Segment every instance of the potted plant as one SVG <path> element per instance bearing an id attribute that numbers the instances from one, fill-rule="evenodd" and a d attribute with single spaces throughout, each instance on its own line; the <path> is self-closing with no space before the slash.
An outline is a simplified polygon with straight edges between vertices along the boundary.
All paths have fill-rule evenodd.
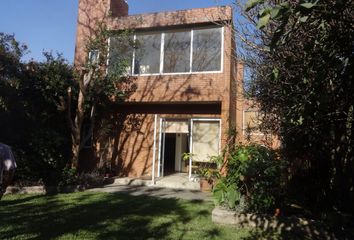
<path id="1" fill-rule="evenodd" d="M 198 174 L 200 177 L 200 187 L 201 191 L 206 192 L 210 192 L 213 188 L 214 183 L 217 178 L 219 173 L 218 173 L 217 169 L 214 169 L 208 166 L 203 166 L 198 169 Z"/>
<path id="2" fill-rule="evenodd" d="M 212 190 L 216 180 L 220 178 L 220 169 L 222 164 L 223 158 L 220 156 L 212 156 L 208 161 L 204 162 L 195 162 L 197 166 L 192 166 L 192 169 L 196 168 L 193 172 L 197 174 L 199 178 L 200 186 L 201 191 L 209 192 Z M 183 156 L 183 160 L 188 162 L 190 158 L 194 156 L 194 154 L 190 153 L 184 153 Z"/>
<path id="3" fill-rule="evenodd" d="M 204 163 L 201 163 L 198 169 L 198 173 L 200 177 L 200 185 L 201 191 L 211 191 L 216 181 L 216 180 L 220 178 L 220 168 L 221 164 L 220 163 L 220 158 L 221 160 L 223 159 L 218 156 L 212 156 L 209 161 Z"/>

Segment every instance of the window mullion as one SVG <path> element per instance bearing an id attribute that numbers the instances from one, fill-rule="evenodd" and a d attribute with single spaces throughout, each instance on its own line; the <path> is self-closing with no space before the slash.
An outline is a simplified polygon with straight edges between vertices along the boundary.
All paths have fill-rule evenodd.
<path id="1" fill-rule="evenodd" d="M 132 63 L 132 75 L 135 75 L 135 63 L 136 47 L 136 35 L 135 33 L 133 38 L 134 46 L 133 52 Z"/>
<path id="2" fill-rule="evenodd" d="M 160 74 L 163 74 L 164 62 L 164 47 L 165 37 L 165 33 L 161 33 L 161 44 L 160 59 Z"/>
<path id="3" fill-rule="evenodd" d="M 107 51 L 107 55 L 106 58 L 107 56 L 106 63 L 106 75 L 108 75 L 108 68 L 110 63 L 110 59 L 111 55 L 110 57 L 111 53 L 110 55 L 111 47 L 111 38 L 113 37 L 109 37 L 107 41 L 107 45 L 108 49 Z"/>
<path id="4" fill-rule="evenodd" d="M 192 69 L 193 63 L 192 65 L 193 61 L 193 45 L 194 31 L 195 30 L 191 29 L 191 38 L 190 53 L 190 73 L 192 73 Z"/>

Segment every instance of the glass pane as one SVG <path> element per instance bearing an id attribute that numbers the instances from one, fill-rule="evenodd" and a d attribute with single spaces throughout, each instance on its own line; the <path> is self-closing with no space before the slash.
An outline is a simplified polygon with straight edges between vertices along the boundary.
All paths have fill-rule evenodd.
<path id="1" fill-rule="evenodd" d="M 137 35 L 136 40 L 137 48 L 135 52 L 135 61 L 134 74 L 146 74 L 159 73 L 160 67 L 160 62 L 161 40 L 161 33 L 151 34 Z"/>
<path id="2" fill-rule="evenodd" d="M 221 57 L 222 35 L 222 28 L 213 28 L 211 29 L 202 29 L 194 30 L 193 41 L 193 66 L 192 68 L 193 72 L 212 71 L 221 71 Z"/>
<path id="3" fill-rule="evenodd" d="M 89 53 L 89 64 L 98 64 L 99 60 L 99 50 L 91 50 Z"/>
<path id="4" fill-rule="evenodd" d="M 132 72 L 132 67 L 131 69 L 133 54 L 133 37 L 131 36 L 116 36 L 110 38 L 109 64 L 108 68 L 109 72 L 115 71 L 119 71 L 122 67 L 127 69 L 126 70 L 126 74 L 131 74 Z"/>
<path id="5" fill-rule="evenodd" d="M 166 33 L 164 41 L 164 68 L 162 72 L 167 73 L 190 72 L 190 54 L 191 32 L 189 31 L 187 32 L 180 32 Z"/>
<path id="6" fill-rule="evenodd" d="M 220 142 L 219 135 L 220 127 L 219 122 L 195 121 L 193 121 L 192 138 L 193 161 L 200 162 L 210 162 L 210 157 L 215 156 L 219 154 L 219 140 Z"/>

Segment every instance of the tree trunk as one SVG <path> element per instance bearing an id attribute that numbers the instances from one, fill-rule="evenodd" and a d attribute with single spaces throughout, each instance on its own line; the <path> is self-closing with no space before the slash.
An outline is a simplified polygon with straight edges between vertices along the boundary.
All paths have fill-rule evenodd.
<path id="1" fill-rule="evenodd" d="M 80 136 L 79 139 L 74 139 L 76 138 L 72 137 L 72 152 L 71 167 L 74 168 L 78 169 L 79 165 L 79 161 L 80 145 Z"/>

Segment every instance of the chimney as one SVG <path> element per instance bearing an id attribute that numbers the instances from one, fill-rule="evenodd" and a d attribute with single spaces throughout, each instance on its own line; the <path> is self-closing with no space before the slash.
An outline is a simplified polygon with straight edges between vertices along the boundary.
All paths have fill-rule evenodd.
<path id="1" fill-rule="evenodd" d="M 128 15 L 128 6 L 127 1 L 123 0 L 79 0 L 78 18 L 77 27 L 76 39 L 75 58 L 74 62 L 76 66 L 78 66 L 84 63 L 86 59 L 87 55 L 86 50 L 86 46 L 87 40 L 91 37 L 93 37 L 97 29 L 98 23 L 107 23 L 112 19 L 109 17 L 119 17 Z"/>
<path id="2" fill-rule="evenodd" d="M 128 16 L 128 12 L 129 8 L 128 4 L 126 0 L 111 0 L 110 3 L 110 13 L 112 17 L 117 17 Z"/>

